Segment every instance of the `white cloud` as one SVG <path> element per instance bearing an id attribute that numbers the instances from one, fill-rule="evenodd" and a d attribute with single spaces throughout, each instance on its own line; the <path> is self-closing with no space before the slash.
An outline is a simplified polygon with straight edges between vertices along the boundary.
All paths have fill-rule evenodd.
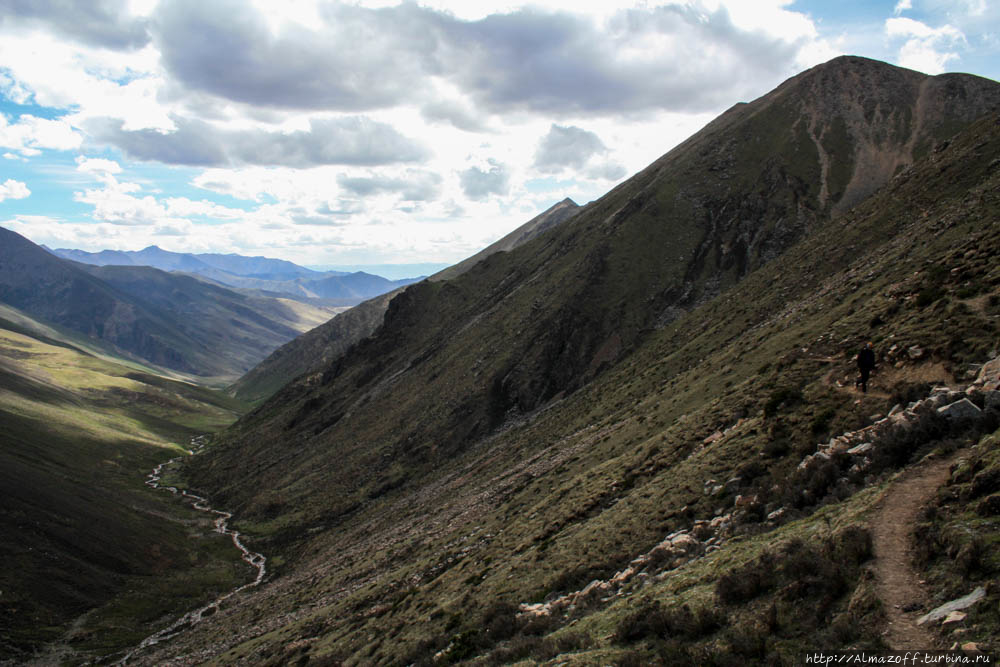
<path id="1" fill-rule="evenodd" d="M 0 203 L 7 199 L 23 199 L 28 197 L 31 193 L 25 183 L 11 179 L 7 179 L 4 183 L 0 184 Z"/>
<path id="2" fill-rule="evenodd" d="M 279 255 L 295 261 L 357 261 L 456 260 L 475 251 L 567 195 L 582 203 L 602 195 L 609 182 L 641 169 L 733 103 L 752 99 L 802 69 L 838 55 L 838 44 L 820 36 L 813 21 L 787 0 L 686 0 L 677 2 L 540 0 L 531 3 L 452 0 L 334 2 L 305 0 L 235 2 L 191 0 L 98 0 L 87 24 L 79 6 L 43 0 L 0 19 L 0 93 L 12 101 L 65 110 L 49 129 L 5 119 L 0 126 L 0 155 L 40 164 L 47 150 L 82 150 L 101 157 L 78 157 L 74 200 L 92 207 L 90 222 L 50 220 L 34 227 L 90 247 L 145 247 L 153 234 L 172 248 Z M 175 165 L 169 178 L 158 182 L 153 169 L 133 170 L 134 162 Z M 172 185 L 183 180 L 206 191 L 205 199 L 181 197 Z M 950 52 L 947 42 L 931 42 L 937 54 Z M 227 206 L 229 196 L 242 200 L 245 207 Z"/>
<path id="3" fill-rule="evenodd" d="M 76 160 L 78 171 L 102 176 L 108 174 L 116 174 L 121 173 L 122 169 L 119 163 L 115 161 L 99 158 L 87 158 L 83 156 L 79 156 Z"/>
<path id="4" fill-rule="evenodd" d="M 912 10 L 912 4 L 911 0 L 898 0 L 898 1 L 894 8 L 893 12 L 895 16 L 900 16 L 903 11 Z"/>
<path id="5" fill-rule="evenodd" d="M 460 180 L 463 191 L 468 198 L 477 201 L 485 200 L 492 195 L 505 195 L 509 192 L 510 174 L 507 166 L 492 158 L 487 161 L 486 170 L 474 165 L 460 172 Z"/>
<path id="6" fill-rule="evenodd" d="M 951 25 L 945 25 L 939 28 L 934 28 L 920 21 L 904 17 L 886 19 L 885 25 L 886 34 L 891 39 L 904 39 L 905 41 L 899 49 L 897 58 L 900 65 L 930 74 L 938 74 L 944 72 L 947 63 L 960 57 L 957 51 L 949 49 L 965 42 L 965 36 L 959 29 Z"/>
<path id="7" fill-rule="evenodd" d="M 64 151 L 76 149 L 82 144 L 83 138 L 71 125 L 62 119 L 46 119 L 27 114 L 21 115 L 14 124 L 10 124 L 4 115 L 0 113 L 0 147 L 16 151 L 26 156 L 38 155 L 42 149 L 47 149 Z"/>

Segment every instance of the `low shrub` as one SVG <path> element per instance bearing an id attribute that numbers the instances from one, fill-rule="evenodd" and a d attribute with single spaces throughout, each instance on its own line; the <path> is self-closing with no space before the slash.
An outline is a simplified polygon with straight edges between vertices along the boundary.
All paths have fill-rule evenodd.
<path id="1" fill-rule="evenodd" d="M 804 399 L 801 389 L 785 388 L 774 390 L 765 403 L 763 409 L 765 419 L 774 417 L 782 406 L 790 406 L 802 402 Z"/>

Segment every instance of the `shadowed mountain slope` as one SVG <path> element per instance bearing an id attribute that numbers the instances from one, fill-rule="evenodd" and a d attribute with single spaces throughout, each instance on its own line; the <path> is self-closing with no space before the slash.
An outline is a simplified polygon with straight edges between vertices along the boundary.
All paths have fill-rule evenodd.
<path id="1" fill-rule="evenodd" d="M 227 379 L 244 372 L 278 346 L 315 325 L 322 314 L 314 307 L 275 298 L 242 294 L 192 278 L 147 267 L 91 266 L 60 259 L 13 232 L 0 228 L 0 300 L 42 320 L 74 330 L 113 346 L 120 355 L 189 376 Z"/>
<path id="2" fill-rule="evenodd" d="M 268 485 L 269 508 L 243 523 L 258 532 L 257 546 L 290 560 L 259 595 L 151 659 L 160 661 L 198 647 L 228 660 L 311 659 L 383 664 L 427 664 L 490 654 L 486 662 L 501 663 L 528 656 L 541 662 L 563 652 L 577 664 L 642 663 L 693 664 L 755 664 L 774 651 L 790 664 L 817 643 L 878 649 L 884 622 L 867 579 L 842 568 L 865 557 L 865 518 L 879 498 L 879 480 L 941 444 L 950 431 L 931 420 L 922 435 L 885 444 L 862 473 L 850 470 L 858 458 L 845 456 L 802 470 L 803 458 L 831 435 L 864 427 L 893 404 L 924 395 L 930 385 L 969 376 L 995 349 L 1000 319 L 1000 272 L 991 258 L 999 251 L 1000 120 L 994 115 L 893 181 L 883 192 L 816 232 L 724 294 L 649 335 L 632 356 L 576 393 L 452 457 L 435 460 L 433 471 L 390 458 L 367 469 L 354 488 L 374 482 L 345 514 L 324 514 L 344 490 L 328 482 L 358 452 L 352 439 L 330 444 L 324 483 L 312 483 L 310 497 L 293 497 L 294 482 Z M 596 588 L 563 617 L 519 615 L 518 603 L 553 601 L 626 570 L 637 557 L 649 553 L 636 582 L 608 603 L 605 588 Z M 656 545 L 679 529 L 708 540 L 717 519 L 737 539 L 713 540 L 709 555 L 680 568 L 668 553 L 654 558 Z M 851 391 L 854 351 L 868 338 L 885 357 L 870 394 Z M 954 569 L 938 596 L 996 578 L 995 557 L 969 570 Z M 293 436 L 270 443 L 287 461 L 304 455 L 307 439 Z M 989 637 L 994 606 L 985 605 L 969 638 Z M 811 555 L 811 549 L 826 550 L 830 539 L 833 562 Z M 976 468 L 955 479 L 969 482 Z"/>
<path id="3" fill-rule="evenodd" d="M 269 467 L 267 479 L 251 488 L 270 488 L 289 474 L 303 494 L 329 448 L 347 433 L 367 435 L 355 449 L 358 469 L 348 475 L 352 493 L 331 496 L 349 507 L 365 472 L 387 460 L 428 461 L 458 452 L 515 418 L 571 393 L 626 356 L 649 333 L 720 293 L 825 223 L 845 196 L 881 183 L 958 127 L 1000 103 L 1000 84 L 968 75 L 927 76 L 874 61 L 845 56 L 803 73 L 753 103 L 736 106 L 642 172 L 561 225 L 510 252 L 492 255 L 455 280 L 414 284 L 392 300 L 378 335 L 360 342 L 349 356 L 285 388 L 239 424 L 241 448 L 255 451 L 243 464 L 278 457 L 292 465 Z M 296 458 L 283 459 L 274 441 L 310 443 Z M 232 491 L 245 503 L 253 495 L 244 489 Z M 836 174 L 822 166 L 836 154 Z M 872 162 L 897 165 L 891 169 L 873 168 Z"/>
<path id="4" fill-rule="evenodd" d="M 323 367 L 341 356 L 354 344 L 373 333 L 381 324 L 389 302 L 399 293 L 398 289 L 362 303 L 338 315 L 325 324 L 284 345 L 235 383 L 231 389 L 235 396 L 250 402 L 256 402 L 265 399 L 291 380 L 314 369 Z M 575 215 L 581 208 L 568 198 L 553 206 L 478 253 L 431 276 L 429 280 L 438 281 L 457 277 L 487 257 L 495 253 L 514 249 Z"/>
<path id="5" fill-rule="evenodd" d="M 461 661 L 494 649 L 515 650 L 504 641 L 550 633 L 552 643 L 583 632 L 561 650 L 591 651 L 581 664 L 609 664 L 645 637 L 674 635 L 710 643 L 738 665 L 767 657 L 762 648 L 745 640 L 759 624 L 783 634 L 781 650 L 796 652 L 830 629 L 829 646 L 877 642 L 878 618 L 852 596 L 859 574 L 837 571 L 838 589 L 825 589 L 812 578 L 794 589 L 716 590 L 726 609 L 689 636 L 619 624 L 641 608 L 640 592 L 614 603 L 594 597 L 576 616 L 519 626 L 517 603 L 544 602 L 613 576 L 677 529 L 693 530 L 729 508 L 753 506 L 741 538 L 675 578 L 650 578 L 649 596 L 711 603 L 715 582 L 750 576 L 738 569 L 776 548 L 763 517 L 782 507 L 793 518 L 808 518 L 820 504 L 846 501 L 866 476 L 827 467 L 817 479 L 796 471 L 818 439 L 870 424 L 870 414 L 886 409 L 894 385 L 862 397 L 837 385 L 835 379 L 850 373 L 852 350 L 870 337 L 886 350 L 917 347 L 879 381 L 901 383 L 900 397 L 918 389 L 916 380 L 946 381 L 975 369 L 996 342 L 1000 276 L 990 258 L 998 252 L 1000 126 L 994 114 L 955 138 L 948 133 L 997 105 L 999 84 L 969 76 L 927 77 L 859 58 L 840 58 L 797 77 L 763 99 L 736 107 L 585 211 L 511 252 L 490 256 L 453 281 L 419 282 L 392 299 L 380 329 L 320 372 L 301 376 L 220 437 L 186 469 L 190 481 L 236 507 L 261 548 L 285 559 L 276 579 L 240 606 L 194 630 L 150 661 L 211 645 L 226 660 L 291 660 L 304 656 L 380 665 Z M 884 172 L 883 189 L 836 216 L 857 174 L 870 169 L 850 158 L 842 176 L 823 178 L 822 154 L 864 154 L 857 146 L 876 136 L 888 156 L 913 156 Z M 854 525 L 874 495 L 826 512 L 827 530 Z M 902 447 L 883 457 L 876 472 L 896 470 L 916 451 Z M 889 119 L 921 116 L 906 131 L 891 133 Z M 823 521 L 783 538 L 812 539 Z M 846 139 L 821 147 L 842 119 Z M 774 601 L 774 623 L 753 617 Z M 954 104 L 954 99 L 983 100 L 981 109 Z M 817 610 L 815 616 L 795 613 L 795 604 Z M 498 662 L 526 657 L 498 652 Z"/>
<path id="6" fill-rule="evenodd" d="M 229 392 L 242 400 L 252 403 L 266 399 L 291 380 L 315 368 L 323 367 L 345 353 L 351 346 L 371 334 L 380 326 L 389 303 L 403 288 L 366 301 L 338 314 L 325 323 L 307 332 L 278 348 L 230 387 Z"/>
<path id="7" fill-rule="evenodd" d="M 190 539 L 210 532 L 212 524 L 147 489 L 142 481 L 154 465 L 184 453 L 191 437 L 229 425 L 243 408 L 238 401 L 201 387 L 159 376 L 106 354 L 97 357 L 85 336 L 52 328 L 5 305 L 0 305 L 0 533 L 0 557 L 5 564 L 0 576 L 0 664 L 28 664 L 34 655 L 40 664 L 79 664 L 142 640 L 145 624 L 165 613 L 183 612 L 195 596 L 202 598 L 207 587 L 231 585 L 242 574 L 231 566 L 234 558 L 225 553 L 227 539 Z M 58 652 L 39 658 L 36 652 L 45 643 L 57 642 L 69 630 L 74 651 L 85 651 L 86 658 Z"/>

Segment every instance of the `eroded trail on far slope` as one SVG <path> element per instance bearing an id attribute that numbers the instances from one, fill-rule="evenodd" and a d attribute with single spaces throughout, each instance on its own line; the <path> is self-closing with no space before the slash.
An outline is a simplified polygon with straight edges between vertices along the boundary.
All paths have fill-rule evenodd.
<path id="1" fill-rule="evenodd" d="M 929 630 L 916 624 L 927 596 L 911 564 L 914 528 L 920 511 L 934 496 L 937 489 L 947 481 L 950 466 L 956 455 L 928 461 L 906 471 L 893 482 L 874 520 L 873 535 L 878 593 L 885 607 L 888 620 L 886 642 L 893 650 L 923 650 L 936 648 L 937 641 Z"/>

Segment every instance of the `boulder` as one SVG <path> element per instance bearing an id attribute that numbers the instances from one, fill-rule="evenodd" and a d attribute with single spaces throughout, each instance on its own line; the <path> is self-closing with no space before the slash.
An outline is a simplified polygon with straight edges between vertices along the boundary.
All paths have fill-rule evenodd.
<path id="1" fill-rule="evenodd" d="M 978 504 L 976 508 L 976 513 L 980 516 L 986 517 L 989 516 L 996 516 L 1000 515 L 1000 494 L 996 494 L 988 497 Z"/>
<path id="2" fill-rule="evenodd" d="M 942 627 L 952 627 L 961 623 L 964 621 L 967 615 L 965 612 L 956 610 L 949 613 L 942 622 Z"/>
<path id="3" fill-rule="evenodd" d="M 596 597 L 605 595 L 611 591 L 611 585 L 607 582 L 598 580 L 594 580 L 583 589 L 579 594 L 580 598 Z"/>
<path id="4" fill-rule="evenodd" d="M 870 442 L 866 442 L 858 445 L 854 447 L 847 451 L 848 454 L 857 456 L 866 454 L 874 448 L 874 444 Z"/>
<path id="5" fill-rule="evenodd" d="M 965 398 L 938 408 L 938 413 L 950 420 L 961 420 L 976 419 L 980 417 L 982 412 L 978 407 L 966 398 Z"/>
<path id="6" fill-rule="evenodd" d="M 986 389 L 997 389 L 1000 384 L 1000 358 L 996 358 L 983 365 L 975 381 L 976 384 Z"/>
<path id="7" fill-rule="evenodd" d="M 723 433 L 717 430 L 715 432 L 703 439 L 702 443 L 705 445 L 708 445 L 722 438 L 723 438 Z"/>
<path id="8" fill-rule="evenodd" d="M 936 621 L 946 617 L 950 612 L 966 609 L 984 598 L 986 594 L 985 588 L 981 586 L 976 588 L 973 592 L 963 597 L 952 601 L 938 607 L 923 616 L 917 621 L 917 625 L 922 625 L 928 622 Z"/>
<path id="9" fill-rule="evenodd" d="M 983 392 L 984 407 L 988 410 L 1000 411 L 1000 390 L 989 390 Z"/>
<path id="10" fill-rule="evenodd" d="M 911 411 L 903 411 L 897 413 L 891 417 L 890 421 L 893 425 L 905 428 L 911 426 L 915 417 Z"/>
<path id="11" fill-rule="evenodd" d="M 635 569 L 632 567 L 627 567 L 626 569 L 618 572 L 610 581 L 610 583 L 615 584 L 621 584 L 625 582 L 635 574 Z"/>
<path id="12" fill-rule="evenodd" d="M 544 603 L 536 603 L 532 604 L 528 603 L 521 603 L 519 606 L 520 613 L 523 615 L 540 616 L 548 615 L 549 611 Z"/>
<path id="13" fill-rule="evenodd" d="M 631 567 L 639 568 L 643 567 L 650 562 L 651 558 L 648 554 L 642 554 L 630 562 Z"/>
<path id="14" fill-rule="evenodd" d="M 676 549 L 681 549 L 685 552 L 690 553 L 699 551 L 702 547 L 702 544 L 695 538 L 688 534 L 684 534 L 674 537 L 671 541 L 671 545 Z"/>

